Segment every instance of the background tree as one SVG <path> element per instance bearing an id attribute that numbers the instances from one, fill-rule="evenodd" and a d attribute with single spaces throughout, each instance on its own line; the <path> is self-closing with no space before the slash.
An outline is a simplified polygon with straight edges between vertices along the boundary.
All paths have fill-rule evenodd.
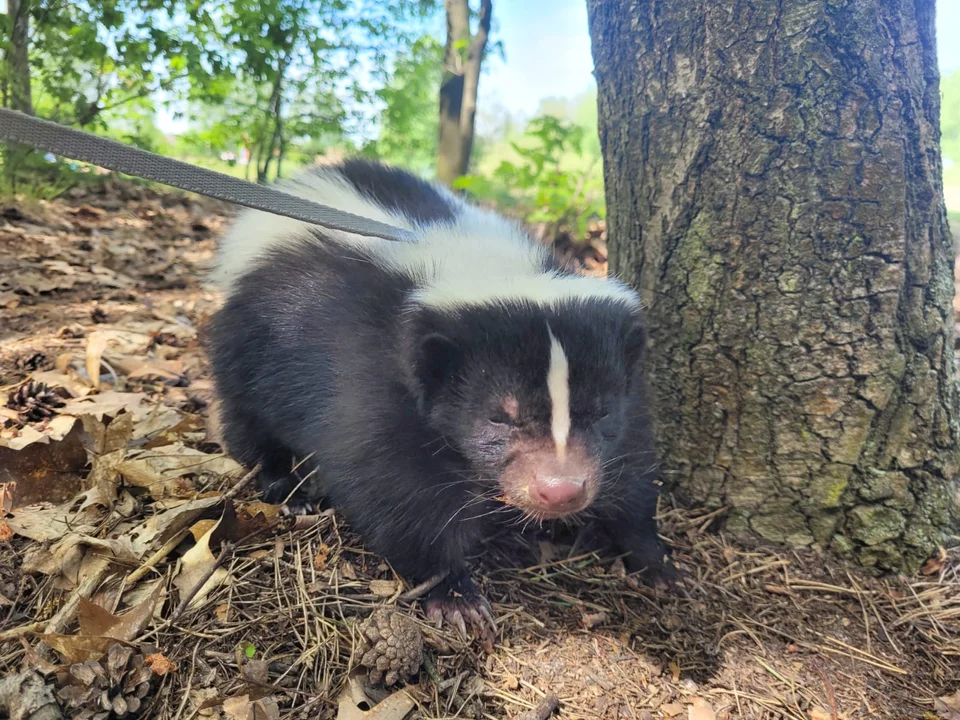
<path id="1" fill-rule="evenodd" d="M 32 115 L 33 109 L 31 90 L 31 77 L 29 60 L 30 0 L 8 0 L 7 16 L 8 30 L 6 34 L 7 38 L 4 48 L 3 93 L 3 106 Z"/>
<path id="2" fill-rule="evenodd" d="M 650 307 L 652 383 L 656 386 L 664 463 L 687 502 L 730 510 L 727 528 L 797 545 L 823 545 L 872 567 L 914 569 L 936 547 L 955 510 L 958 430 L 952 320 L 953 258 L 942 197 L 938 79 L 933 0 L 790 0 L 709 4 L 697 0 L 588 0 L 599 94 L 599 124 L 605 164 L 612 269 L 638 286 Z"/>
<path id="3" fill-rule="evenodd" d="M 3 106 L 31 115 L 34 114 L 31 90 L 31 77 L 29 61 L 29 22 L 30 0 L 8 0 L 7 14 L 5 18 L 7 26 L 3 48 L 3 64 L 0 73 Z M 0 148 L 4 164 L 5 178 L 12 187 L 16 186 L 17 172 L 29 150 L 22 146 L 13 145 Z"/>
<path id="4" fill-rule="evenodd" d="M 469 0 L 445 0 L 447 35 L 443 65 L 443 78 L 440 90 L 440 98 L 437 173 L 437 178 L 451 186 L 458 176 L 467 173 L 474 140 L 475 120 L 480 73 L 485 54 L 492 18 L 492 0 L 481 0 L 475 33 L 471 33 Z"/>
<path id="5" fill-rule="evenodd" d="M 218 47 L 217 55 L 227 58 L 226 69 L 215 81 L 197 84 L 194 94 L 194 117 L 220 117 L 220 126 L 215 131 L 225 138 L 233 128 L 233 143 L 244 137 L 252 149 L 258 182 L 282 174 L 282 164 L 292 139 L 336 134 L 350 123 L 344 99 L 350 98 L 355 106 L 371 100 L 378 82 L 384 83 L 392 60 L 411 46 L 422 30 L 422 22 L 434 9 L 433 0 L 348 3 L 344 0 L 273 0 L 253 3 L 248 0 L 227 0 L 205 3 L 202 13 L 195 16 L 195 31 L 206 47 Z M 367 79 L 355 70 L 364 65 L 372 69 Z"/>
<path id="6" fill-rule="evenodd" d="M 438 131 L 438 119 L 436 111 L 437 96 L 440 88 L 442 71 L 443 44 L 431 36 L 427 35 L 416 40 L 409 51 L 398 57 L 391 79 L 375 93 L 382 107 L 379 113 L 379 130 L 377 138 L 367 143 L 363 149 L 364 154 L 402 165 L 423 174 L 429 174 L 435 171 L 437 159 Z"/>
<path id="7" fill-rule="evenodd" d="M 22 0 L 29 10 L 31 28 L 28 51 L 35 106 L 38 114 L 64 124 L 103 129 L 102 114 L 148 98 L 187 78 L 189 67 L 196 76 L 206 68 L 218 70 L 220 65 L 212 54 L 201 49 L 182 23 L 183 3 L 158 0 L 111 0 L 95 3 L 60 0 Z"/>

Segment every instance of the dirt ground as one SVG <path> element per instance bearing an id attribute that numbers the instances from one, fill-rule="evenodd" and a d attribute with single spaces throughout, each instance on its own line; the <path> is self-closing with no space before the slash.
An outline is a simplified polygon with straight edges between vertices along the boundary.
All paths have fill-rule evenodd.
<path id="1" fill-rule="evenodd" d="M 671 592 L 649 590 L 624 575 L 622 563 L 598 547 L 589 533 L 552 538 L 544 534 L 496 538 L 483 553 L 476 573 L 498 616 L 499 638 L 492 652 L 429 626 L 388 565 L 366 552 L 334 514 L 292 519 L 257 501 L 245 470 L 221 453 L 211 419 L 212 386 L 201 346 L 204 324 L 219 296 L 203 284 L 227 210 L 222 206 L 130 185 L 111 184 L 98 191 L 73 191 L 57 201 L 0 204 L 0 677 L 39 678 L 40 691 L 9 693 L 0 679 L 0 709 L 51 688 L 71 717 L 139 716 L 153 718 L 400 718 L 410 708 L 416 717 L 517 718 L 556 694 L 561 718 L 716 720 L 722 718 L 829 720 L 868 718 L 960 720 L 960 549 L 944 550 L 917 578 L 872 578 L 813 553 L 737 544 L 713 531 L 717 516 L 691 514 L 664 503 L 662 525 L 686 579 Z M 413 676 L 386 689 L 365 684 L 363 662 L 370 662 L 364 623 L 377 607 L 397 610 L 396 623 L 424 641 Z"/>

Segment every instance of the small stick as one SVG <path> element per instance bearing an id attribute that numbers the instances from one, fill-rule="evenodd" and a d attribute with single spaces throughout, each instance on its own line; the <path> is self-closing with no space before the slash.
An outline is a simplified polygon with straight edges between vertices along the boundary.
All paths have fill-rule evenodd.
<path id="1" fill-rule="evenodd" d="M 188 593 L 183 598 L 180 603 L 168 619 L 167 623 L 171 624 L 177 620 L 186 610 L 194 598 L 210 579 L 216 571 L 224 562 L 229 552 L 233 551 L 235 544 L 228 542 L 224 542 L 220 552 L 215 561 Z"/>
<path id="2" fill-rule="evenodd" d="M 262 470 L 262 463 L 258 463 L 245 475 L 228 491 L 222 496 L 222 500 L 229 500 L 237 496 L 244 487 Z"/>
<path id="3" fill-rule="evenodd" d="M 414 587 L 405 593 L 399 596 L 398 600 L 402 602 L 408 602 L 419 598 L 431 591 L 441 583 L 447 576 L 449 572 L 443 572 L 435 575 Z"/>
<path id="4" fill-rule="evenodd" d="M 532 709 L 521 713 L 516 716 L 513 720 L 547 720 L 557 709 L 559 705 L 559 700 L 556 694 L 550 693 L 536 706 Z"/>
<path id="5" fill-rule="evenodd" d="M 136 639 L 136 642 L 142 642 L 146 637 L 155 636 L 173 625 L 186 610 L 194 598 L 210 579 L 216 571 L 225 561 L 229 553 L 254 537 L 272 528 L 276 524 L 272 524 L 253 531 L 235 542 L 224 542 L 219 553 L 211 567 L 205 572 L 203 577 L 199 580 L 183 598 L 171 615 L 161 624 L 152 630 L 148 631 Z"/>
<path id="6" fill-rule="evenodd" d="M 0 643 L 7 642 L 26 635 L 42 632 L 44 626 L 43 622 L 34 622 L 26 625 L 15 627 L 0 633 Z"/>
<path id="7" fill-rule="evenodd" d="M 161 561 L 171 553 L 179 544 L 189 532 L 189 528 L 185 528 L 176 534 L 146 560 L 143 565 L 130 573 L 124 581 L 124 586 L 128 587 L 134 585 L 145 576 Z"/>
<path id="8" fill-rule="evenodd" d="M 832 685 L 827 674 L 822 667 L 818 667 L 817 669 L 824 683 L 831 712 L 831 720 L 838 720 L 838 713 L 836 700 Z"/>

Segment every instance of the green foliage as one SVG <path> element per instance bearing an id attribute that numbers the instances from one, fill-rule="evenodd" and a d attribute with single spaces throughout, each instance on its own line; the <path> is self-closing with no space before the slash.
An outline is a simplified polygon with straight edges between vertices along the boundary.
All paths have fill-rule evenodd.
<path id="1" fill-rule="evenodd" d="M 324 139 L 336 145 L 359 116 L 358 108 L 373 97 L 373 89 L 353 71 L 360 66 L 371 68 L 370 80 L 385 82 L 390 60 L 412 44 L 426 17 L 436 9 L 434 1 L 385 0 L 378 3 L 334 0 L 210 0 L 193 14 L 194 26 L 205 47 L 216 48 L 217 57 L 227 58 L 226 71 L 195 86 L 192 92 L 192 118 L 200 128 L 196 140 L 225 148 L 243 145 L 253 154 L 258 181 L 281 173 L 281 163 L 294 143 Z"/>
<path id="2" fill-rule="evenodd" d="M 138 100 L 143 100 L 185 78 L 187 65 L 201 68 L 200 58 L 206 53 L 175 19 L 181 3 L 158 0 L 109 0 L 102 2 L 67 0 L 35 0 L 30 7 L 31 32 L 30 61 L 35 107 L 38 115 L 69 125 L 107 127 L 109 122 L 103 114 Z"/>
<path id="3" fill-rule="evenodd" d="M 30 65 L 36 114 L 69 125 L 80 126 L 150 150 L 202 155 L 211 160 L 224 151 L 250 150 L 257 180 L 272 178 L 330 148 L 344 145 L 347 134 L 362 123 L 365 107 L 377 96 L 385 107 L 382 151 L 402 162 L 401 141 L 409 138 L 414 164 L 421 163 L 431 146 L 429 123 L 436 110 L 424 115 L 421 108 L 433 87 L 432 74 L 440 74 L 433 40 L 423 37 L 426 24 L 437 15 L 438 0 L 106 0 L 29 0 L 31 25 Z M 158 103 L 185 101 L 190 131 L 171 148 L 152 120 Z M 0 22 L 0 50 L 6 50 L 8 24 Z"/>
<path id="4" fill-rule="evenodd" d="M 388 162 L 401 164 L 410 169 L 425 174 L 433 171 L 436 161 L 438 130 L 438 97 L 442 73 L 443 43 L 431 36 L 424 36 L 415 41 L 409 51 L 402 54 L 397 59 L 392 76 L 387 84 L 375 93 L 382 106 L 379 116 L 379 133 L 377 139 L 367 143 L 363 149 L 364 154 L 374 156 Z"/>
<path id="5" fill-rule="evenodd" d="M 602 191 L 598 192 L 594 176 L 595 162 L 580 170 L 569 168 L 565 161 L 571 157 L 583 158 L 583 147 L 587 132 L 584 127 L 547 115 L 536 118 L 529 123 L 522 139 L 509 143 L 518 160 L 503 160 L 490 175 L 476 174 L 460 178 L 455 185 L 479 200 L 492 203 L 502 210 L 518 216 L 531 223 L 546 222 L 558 228 L 567 228 L 583 238 L 587 222 L 594 217 L 603 217 L 605 213 Z"/>

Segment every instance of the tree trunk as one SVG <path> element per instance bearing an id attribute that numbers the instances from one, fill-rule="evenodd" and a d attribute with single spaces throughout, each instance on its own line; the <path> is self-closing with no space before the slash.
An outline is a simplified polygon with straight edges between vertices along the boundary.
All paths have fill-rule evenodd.
<path id="1" fill-rule="evenodd" d="M 10 25 L 9 45 L 6 55 L 7 66 L 6 73 L 9 108 L 31 115 L 34 115 L 31 90 L 31 77 L 29 61 L 29 0 L 8 0 L 8 14 Z"/>
<path id="2" fill-rule="evenodd" d="M 824 547 L 876 568 L 914 570 L 931 553 L 956 514 L 958 425 L 953 342 L 953 257 L 942 194 L 934 0 L 735 0 L 717 4 L 694 0 L 588 0 L 599 96 L 599 125 L 604 156 L 612 271 L 637 285 L 649 307 L 651 331 L 650 373 L 657 397 L 662 456 L 682 501 L 712 508 L 728 507 L 727 529 L 799 545 Z"/>
<path id="3" fill-rule="evenodd" d="M 282 136 L 283 86 L 284 74 L 288 65 L 286 56 L 280 60 L 278 71 L 269 102 L 269 107 L 264 125 L 265 160 L 262 167 L 258 164 L 258 183 L 264 184 L 268 181 L 269 169 L 274 159 L 274 151 L 278 146 Z"/>
<path id="4" fill-rule="evenodd" d="M 31 77 L 29 61 L 29 0 L 8 0 L 7 7 L 9 22 L 9 41 L 4 56 L 5 66 L 2 71 L 5 81 L 4 106 L 30 115 L 34 114 L 31 89 Z M 6 181 L 12 192 L 16 192 L 19 171 L 25 160 L 31 151 L 28 147 L 17 144 L 11 144 L 3 149 L 3 162 Z"/>
<path id="5" fill-rule="evenodd" d="M 485 53 L 492 17 L 492 0 L 481 0 L 477 33 L 471 37 L 468 0 L 445 0 L 447 24 L 447 37 L 445 49 L 443 78 L 440 90 L 440 103 L 437 178 L 449 186 L 459 177 L 467 172 L 473 145 L 479 78 Z M 465 45 L 468 50 L 464 59 L 460 48 Z"/>

